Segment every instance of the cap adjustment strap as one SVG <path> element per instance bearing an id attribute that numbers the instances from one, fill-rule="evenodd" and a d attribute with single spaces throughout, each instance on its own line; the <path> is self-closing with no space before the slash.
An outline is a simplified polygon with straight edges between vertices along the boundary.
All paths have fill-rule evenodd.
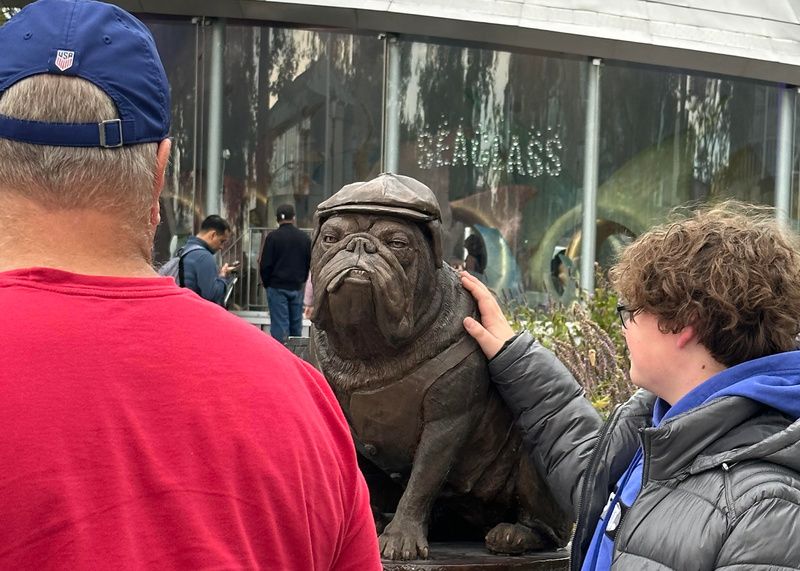
<path id="1" fill-rule="evenodd" d="M 118 117 L 117 119 L 107 120 L 98 123 L 99 135 L 99 146 L 105 148 L 115 148 L 123 146 L 123 138 L 122 121 Z M 108 126 L 116 126 L 116 132 L 113 131 L 109 131 Z"/>
<path id="2" fill-rule="evenodd" d="M 137 139 L 134 121 L 117 119 L 105 120 L 100 122 L 71 124 L 34 121 L 19 119 L 0 115 L 0 138 L 4 138 L 33 144 L 59 146 L 84 147 L 117 148 L 122 146 L 125 142 L 130 143 L 159 142 L 155 140 Z"/>

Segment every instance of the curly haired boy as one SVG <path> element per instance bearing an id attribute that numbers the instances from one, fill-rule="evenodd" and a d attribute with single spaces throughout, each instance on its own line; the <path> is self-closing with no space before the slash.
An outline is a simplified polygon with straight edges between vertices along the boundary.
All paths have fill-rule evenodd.
<path id="1" fill-rule="evenodd" d="M 517 419 L 554 494 L 578 518 L 570 566 L 581 570 L 702 569 L 792 569 L 800 567 L 800 352 L 795 350 L 800 326 L 800 238 L 774 218 L 772 210 L 732 201 L 700 209 L 648 231 L 627 247 L 609 277 L 623 302 L 618 308 L 631 360 L 631 379 L 641 390 L 602 423 L 567 370 L 526 332 L 515 336 L 487 288 L 466 273 L 461 280 L 478 301 L 482 324 L 468 317 L 464 324 L 488 356 L 493 380 Z"/>

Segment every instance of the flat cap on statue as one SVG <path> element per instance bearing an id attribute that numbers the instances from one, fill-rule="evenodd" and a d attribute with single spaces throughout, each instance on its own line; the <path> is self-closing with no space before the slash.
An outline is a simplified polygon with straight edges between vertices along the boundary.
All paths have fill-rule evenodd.
<path id="1" fill-rule="evenodd" d="M 439 204 L 432 190 L 422 183 L 410 177 L 388 173 L 384 173 L 369 181 L 352 183 L 345 186 L 334 195 L 317 206 L 317 213 L 322 219 L 335 212 L 364 212 L 374 214 L 383 213 L 426 222 L 441 219 Z"/>
<path id="2" fill-rule="evenodd" d="M 441 213 L 438 201 L 432 190 L 424 184 L 411 177 L 389 173 L 383 173 L 369 181 L 352 183 L 345 186 L 332 196 L 318 205 L 315 215 L 315 227 L 312 243 L 316 242 L 321 224 L 332 215 L 344 213 L 391 216 L 414 220 L 422 224 L 428 230 L 433 250 L 436 267 L 441 269 L 443 241 L 441 227 Z"/>

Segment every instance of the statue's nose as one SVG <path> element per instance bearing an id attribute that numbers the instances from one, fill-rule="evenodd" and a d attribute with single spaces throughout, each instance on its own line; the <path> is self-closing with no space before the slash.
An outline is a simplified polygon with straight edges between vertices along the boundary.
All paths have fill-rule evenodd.
<path id="1" fill-rule="evenodd" d="M 373 242 L 366 238 L 357 236 L 352 238 L 346 247 L 347 251 L 355 253 L 362 253 L 373 254 L 377 252 L 377 248 Z"/>

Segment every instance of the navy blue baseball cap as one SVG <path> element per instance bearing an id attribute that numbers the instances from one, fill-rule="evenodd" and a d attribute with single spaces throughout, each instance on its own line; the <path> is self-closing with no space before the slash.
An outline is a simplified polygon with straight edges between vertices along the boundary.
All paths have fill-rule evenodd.
<path id="1" fill-rule="evenodd" d="M 79 77 L 94 84 L 113 100 L 119 116 L 96 123 L 69 124 L 22 120 L 0 115 L 0 137 L 33 144 L 74 147 L 111 147 L 160 141 L 168 136 L 170 125 L 170 102 L 168 81 L 152 36 L 146 26 L 132 15 L 115 6 L 92 0 L 39 0 L 24 8 L 0 28 L 0 95 L 16 82 L 37 74 L 50 74 Z"/>

